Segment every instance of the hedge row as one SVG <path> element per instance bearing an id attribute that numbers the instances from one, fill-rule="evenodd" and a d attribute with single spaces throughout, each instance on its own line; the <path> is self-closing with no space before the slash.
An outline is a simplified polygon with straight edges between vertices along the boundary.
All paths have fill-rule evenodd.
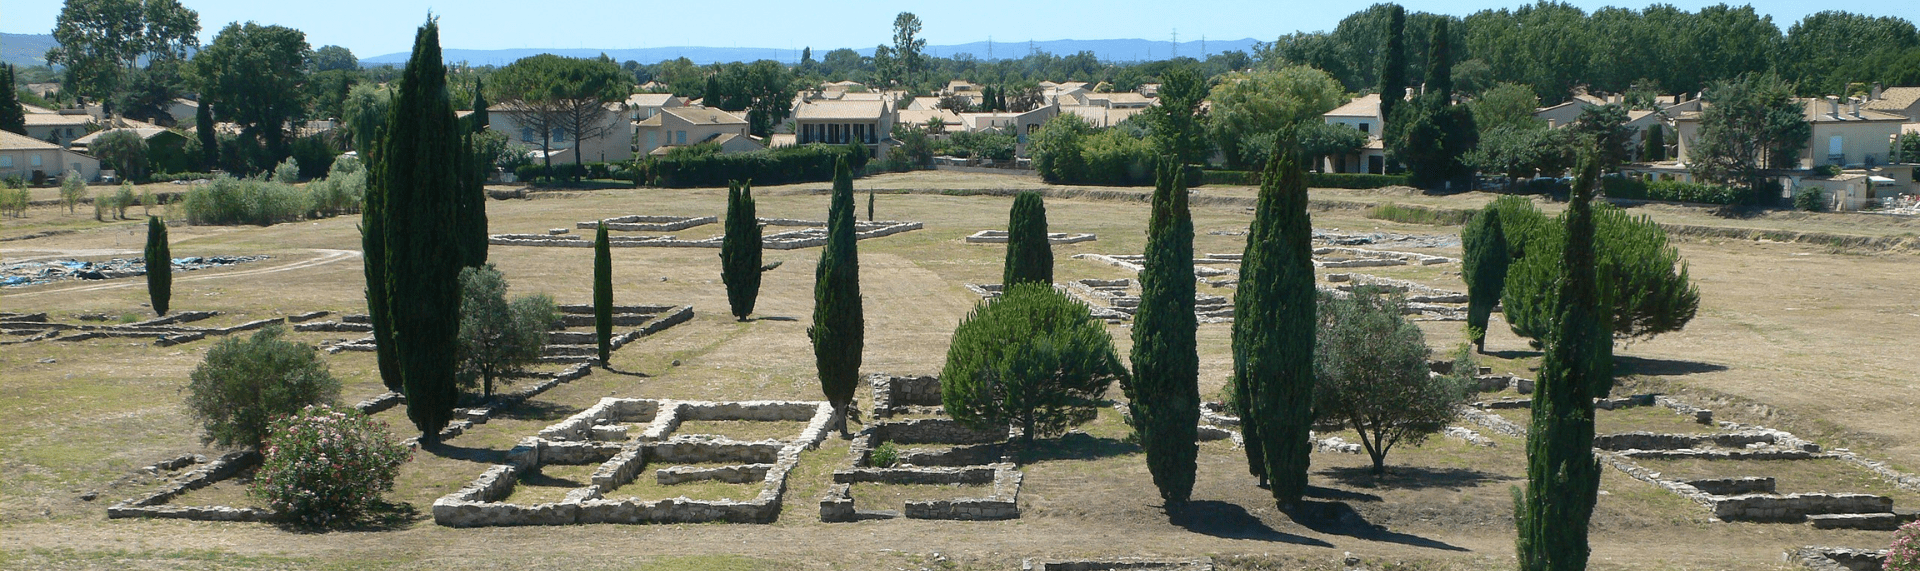
<path id="1" fill-rule="evenodd" d="M 1361 173 L 1322 173 L 1308 172 L 1307 177 L 1308 186 L 1314 188 L 1368 189 L 1407 185 L 1407 177 L 1398 175 L 1385 175 Z M 1204 184 L 1240 185 L 1255 186 L 1260 184 L 1260 173 L 1256 171 L 1216 171 L 1210 170 L 1203 173 L 1201 179 Z"/>
<path id="2" fill-rule="evenodd" d="M 1649 182 L 1642 179 L 1610 176 L 1602 178 L 1602 190 L 1608 198 L 1685 202 L 1709 204 L 1734 204 L 1742 201 L 1743 193 L 1736 187 L 1676 181 L 1659 181 Z"/>
<path id="3" fill-rule="evenodd" d="M 750 180 L 756 185 L 773 185 L 806 182 L 822 182 L 832 180 L 835 162 L 845 155 L 854 171 L 863 168 L 868 157 L 865 147 L 809 144 L 781 148 L 730 154 L 713 154 L 684 157 L 660 157 L 650 158 L 636 165 L 643 179 L 655 186 L 670 187 L 721 187 L 732 181 Z"/>

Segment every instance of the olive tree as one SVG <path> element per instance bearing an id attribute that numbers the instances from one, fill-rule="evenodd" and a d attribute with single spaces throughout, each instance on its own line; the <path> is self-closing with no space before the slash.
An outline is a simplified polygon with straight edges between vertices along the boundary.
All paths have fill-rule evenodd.
<path id="1" fill-rule="evenodd" d="M 1462 378 L 1430 375 L 1428 365 L 1430 350 L 1420 329 L 1401 315 L 1406 301 L 1397 295 L 1385 295 L 1373 288 L 1358 288 L 1347 298 L 1322 297 L 1315 360 L 1316 379 L 1315 410 L 1319 421 L 1341 423 L 1355 430 L 1371 459 L 1373 474 L 1383 474 L 1385 457 L 1396 444 L 1417 444 L 1443 429 L 1470 395 Z"/>

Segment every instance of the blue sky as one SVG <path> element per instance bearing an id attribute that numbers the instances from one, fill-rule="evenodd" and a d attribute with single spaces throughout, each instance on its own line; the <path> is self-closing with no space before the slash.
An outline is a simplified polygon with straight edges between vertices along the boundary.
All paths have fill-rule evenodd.
<path id="1" fill-rule="evenodd" d="M 337 43 L 364 57 L 409 50 L 413 31 L 430 10 L 441 16 L 443 47 L 469 49 L 540 48 L 635 48 L 679 46 L 798 48 L 811 45 L 818 54 L 835 47 L 867 47 L 891 41 L 891 19 L 906 5 L 926 23 L 922 35 L 933 45 L 966 43 L 988 39 L 1011 44 L 1028 40 L 1141 38 L 1168 41 L 1177 28 L 1180 40 L 1257 38 L 1266 41 L 1288 32 L 1331 29 L 1342 18 L 1371 4 L 1257 0 L 1110 0 L 1103 2 L 1052 2 L 977 0 L 923 4 L 863 0 L 827 0 L 716 2 L 481 0 L 429 2 L 414 0 L 181 0 L 201 14 L 204 41 L 230 22 L 248 20 L 303 29 L 314 47 Z M 1920 2 L 1878 2 L 1847 6 L 1800 0 L 1763 0 L 1750 3 L 1784 29 L 1809 14 L 1826 8 L 1920 20 Z M 49 34 L 62 5 L 58 0 L 6 0 L 0 32 Z M 1402 3 L 1412 10 L 1464 15 L 1483 9 L 1519 6 L 1519 0 L 1413 0 Z M 1572 3 L 1588 10 L 1613 4 L 1642 9 L 1647 4 L 1576 0 Z M 1681 0 L 1668 2 L 1688 11 L 1720 2 Z"/>

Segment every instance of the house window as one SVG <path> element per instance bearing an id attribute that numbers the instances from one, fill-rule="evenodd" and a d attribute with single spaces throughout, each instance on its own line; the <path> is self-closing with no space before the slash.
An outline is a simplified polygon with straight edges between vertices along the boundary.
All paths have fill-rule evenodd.
<path id="1" fill-rule="evenodd" d="M 523 127 L 521 134 L 521 138 L 523 142 L 535 142 L 534 131 L 529 127 Z"/>
<path id="2" fill-rule="evenodd" d="M 1362 122 L 1358 124 L 1359 130 L 1363 133 L 1370 133 L 1370 123 Z"/>
<path id="3" fill-rule="evenodd" d="M 38 154 L 30 155 L 30 165 L 34 167 L 38 167 L 42 166 L 43 162 L 42 156 Z"/>
<path id="4" fill-rule="evenodd" d="M 567 132 L 565 128 L 559 128 L 554 131 L 553 140 L 556 142 L 565 142 L 567 139 Z"/>
<path id="5" fill-rule="evenodd" d="M 682 130 L 676 132 L 676 144 L 681 145 L 685 145 L 687 140 L 686 135 L 686 131 Z"/>
<path id="6" fill-rule="evenodd" d="M 0 168 L 12 168 L 14 165 L 14 160 L 12 155 L 0 155 Z"/>

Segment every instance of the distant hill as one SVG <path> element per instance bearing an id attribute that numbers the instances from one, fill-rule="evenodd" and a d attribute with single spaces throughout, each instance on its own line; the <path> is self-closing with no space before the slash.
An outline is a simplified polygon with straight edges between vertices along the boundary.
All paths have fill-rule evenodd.
<path id="1" fill-rule="evenodd" d="M 448 63 L 466 62 L 475 65 L 504 65 L 521 58 L 546 53 L 569 57 L 596 57 L 602 53 L 619 62 L 631 60 L 649 64 L 684 57 L 698 64 L 771 59 L 788 63 L 798 63 L 798 50 L 769 48 L 733 48 L 689 46 L 631 49 L 511 49 L 489 50 L 446 49 L 442 51 Z M 1176 55 L 1171 42 L 1136 39 L 1078 40 L 1069 39 L 1028 42 L 976 42 L 964 44 L 927 46 L 926 53 L 949 58 L 961 53 L 971 54 L 978 59 L 1002 59 L 1023 57 L 1033 50 L 1059 55 L 1069 55 L 1088 50 L 1104 61 L 1140 61 L 1166 59 L 1174 55 L 1203 58 L 1202 41 L 1180 42 Z M 1204 42 L 1204 54 L 1216 54 L 1231 50 L 1251 51 L 1257 40 L 1249 38 L 1236 40 L 1216 40 Z M 403 64 L 411 55 L 407 52 L 398 52 L 361 59 L 364 65 Z M 812 51 L 816 60 L 823 58 L 829 49 L 817 47 Z M 873 46 L 855 50 L 864 56 L 872 56 Z"/>
<path id="2" fill-rule="evenodd" d="M 46 65 L 45 55 L 48 50 L 58 45 L 51 34 L 22 34 L 0 33 L 0 61 L 23 67 Z"/>

